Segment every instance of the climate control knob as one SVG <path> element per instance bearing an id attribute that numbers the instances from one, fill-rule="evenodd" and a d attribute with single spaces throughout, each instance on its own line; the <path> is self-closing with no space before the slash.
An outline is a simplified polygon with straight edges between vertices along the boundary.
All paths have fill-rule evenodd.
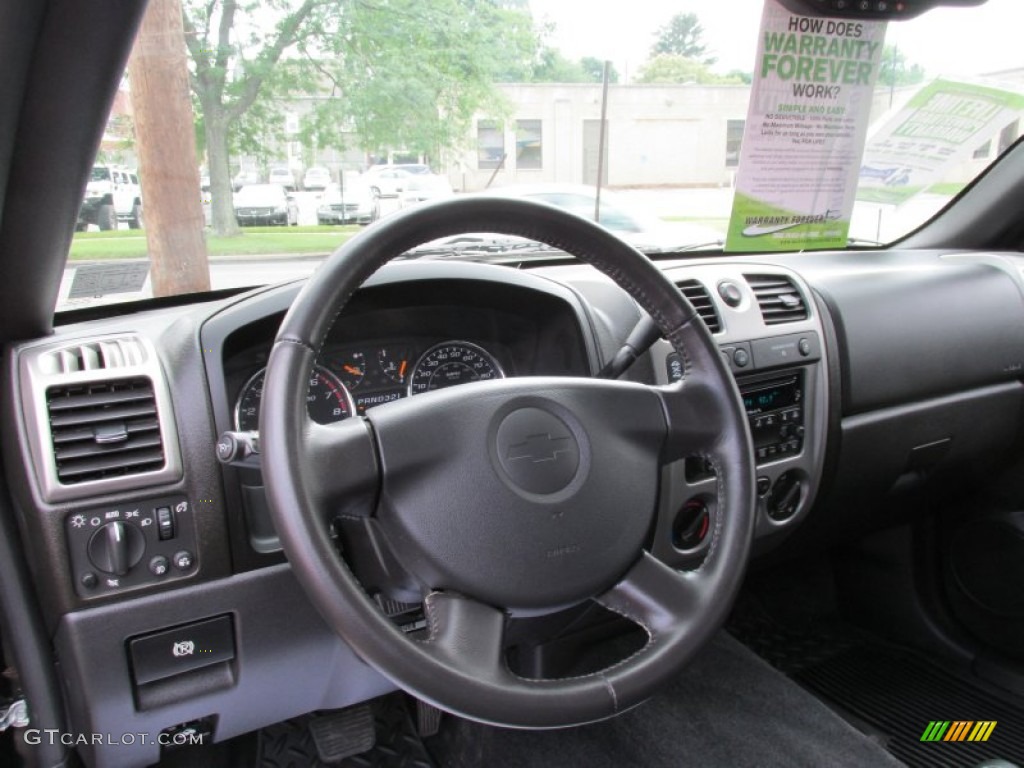
<path id="1" fill-rule="evenodd" d="M 107 523 L 98 529 L 89 540 L 88 549 L 88 556 L 93 565 L 102 572 L 122 577 L 143 558 L 146 546 L 144 534 L 134 524 L 118 521 Z"/>

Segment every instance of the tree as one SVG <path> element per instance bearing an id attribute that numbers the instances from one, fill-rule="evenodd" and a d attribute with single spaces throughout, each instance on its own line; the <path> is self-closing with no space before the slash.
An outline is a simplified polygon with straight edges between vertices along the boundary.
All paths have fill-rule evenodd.
<path id="1" fill-rule="evenodd" d="M 593 82 L 592 74 L 582 66 L 581 62 L 568 59 L 557 49 L 545 46 L 540 52 L 539 59 L 530 79 L 534 82 L 559 83 L 580 83 Z"/>
<path id="2" fill-rule="evenodd" d="M 708 55 L 707 45 L 703 41 L 704 30 L 697 15 L 693 13 L 679 13 L 674 16 L 656 33 L 657 39 L 651 50 L 651 58 L 664 54 L 676 55 L 700 61 L 708 66 L 713 65 L 717 59 Z"/>
<path id="3" fill-rule="evenodd" d="M 911 64 L 907 60 L 905 54 L 892 44 L 885 44 L 879 70 L 878 85 L 897 86 L 914 85 L 924 81 L 926 73 L 924 67 L 916 63 Z"/>
<path id="4" fill-rule="evenodd" d="M 494 85 L 504 73 L 528 70 L 537 50 L 537 40 L 530 17 L 521 10 L 505 8 L 498 0 L 390 0 L 388 13 L 382 13 L 378 4 L 357 2 L 347 6 L 339 35 L 330 42 L 329 54 L 315 67 L 323 85 L 331 84 L 336 97 L 320 103 L 318 123 L 331 124 L 323 115 L 335 116 L 335 126 L 345 119 L 368 152 L 392 148 L 433 156 L 466 142 L 476 112 L 485 111 L 500 114 L 504 105 Z M 329 137 L 324 135 L 320 144 L 325 146 Z M 311 50 L 306 51 L 307 58 L 315 59 Z"/>
<path id="5" fill-rule="evenodd" d="M 718 85 L 743 84 L 743 80 L 740 76 L 732 74 L 724 76 L 711 72 L 705 64 L 697 60 L 674 54 L 661 54 L 651 58 L 644 66 L 636 80 L 638 83 L 657 84 L 673 84 L 692 83 L 704 85 Z"/>
<path id="6" fill-rule="evenodd" d="M 304 96 L 323 97 L 310 124 L 316 128 L 318 146 L 331 146 L 341 135 L 329 126 L 353 124 L 367 150 L 390 146 L 434 154 L 464 138 L 474 111 L 498 100 L 492 85 L 500 71 L 526 65 L 535 53 L 535 38 L 529 17 L 521 10 L 507 9 L 497 0 L 282 0 L 270 3 L 253 0 L 187 0 L 184 19 L 192 70 L 191 84 L 200 108 L 210 176 L 214 229 L 219 235 L 237 232 L 232 205 L 229 150 L 233 146 L 267 145 L 267 137 L 283 131 L 282 104 Z"/>
<path id="7" fill-rule="evenodd" d="M 259 6 L 237 0 L 212 0 L 208 3 L 190 0 L 183 10 L 186 41 L 192 64 L 191 84 L 201 108 L 211 187 L 213 228 L 220 235 L 236 234 L 238 230 L 233 210 L 229 156 L 229 133 L 243 115 L 254 106 L 266 80 L 285 52 L 301 39 L 323 36 L 327 28 L 329 5 L 337 11 L 338 3 L 327 0 L 305 0 L 296 8 L 274 14 L 268 8 L 263 24 L 257 25 L 250 18 Z M 272 31 L 264 35 L 265 25 L 271 18 L 275 16 Z M 235 32 L 236 25 L 249 31 L 242 33 Z"/>
<path id="8" fill-rule="evenodd" d="M 580 64 L 582 68 L 586 73 L 591 81 L 596 82 L 603 82 L 604 61 L 594 57 L 587 56 L 580 59 Z M 619 83 L 619 75 L 613 64 L 609 68 L 609 83 Z"/>
<path id="9" fill-rule="evenodd" d="M 181 6 L 179 0 L 154 0 L 147 6 L 129 65 L 135 123 L 138 129 L 136 145 L 144 209 L 146 238 L 151 264 L 151 280 L 154 296 L 162 296 L 210 290 L 207 252 L 203 234 L 204 218 L 200 202 L 187 67 L 184 50 Z"/>

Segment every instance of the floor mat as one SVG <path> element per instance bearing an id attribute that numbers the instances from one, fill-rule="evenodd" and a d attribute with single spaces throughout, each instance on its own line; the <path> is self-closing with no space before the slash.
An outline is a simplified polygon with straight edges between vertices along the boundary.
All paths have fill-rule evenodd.
<path id="1" fill-rule="evenodd" d="M 434 768 L 434 764 L 417 733 L 413 718 L 401 694 L 394 694 L 372 702 L 376 731 L 376 746 L 369 751 L 337 762 L 325 763 L 320 760 L 308 726 L 313 715 L 297 718 L 265 728 L 259 732 L 258 758 L 255 765 L 259 768 L 389 768 Z"/>
<path id="2" fill-rule="evenodd" d="M 1009 696 L 948 669 L 912 651 L 887 644 L 837 619 L 820 613 L 795 611 L 778 622 L 759 600 L 748 595 L 739 602 L 727 626 L 732 634 L 765 660 L 826 702 L 862 731 L 875 737 L 890 753 L 913 768 L 971 768 L 986 759 L 1004 759 L 1024 766 L 1024 709 Z M 986 742 L 940 740 L 958 734 L 953 722 L 996 722 Z M 938 741 L 921 741 L 932 722 L 950 722 Z M 974 728 L 959 728 L 969 736 Z"/>
<path id="3" fill-rule="evenodd" d="M 864 645 L 844 650 L 794 673 L 793 680 L 887 735 L 886 747 L 895 756 L 912 766 L 975 766 L 985 759 L 1000 758 L 1024 765 L 1024 710 L 1019 707 L 915 654 L 886 646 Z M 987 741 L 920 741 L 932 721 L 951 722 L 996 722 Z M 958 730 L 950 724 L 943 736 L 955 736 Z M 967 738 L 974 726 L 959 728 L 960 734 Z"/>

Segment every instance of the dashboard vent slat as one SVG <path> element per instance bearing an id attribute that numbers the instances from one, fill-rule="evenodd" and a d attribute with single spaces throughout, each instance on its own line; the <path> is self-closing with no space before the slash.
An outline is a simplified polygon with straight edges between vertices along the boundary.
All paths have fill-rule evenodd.
<path id="1" fill-rule="evenodd" d="M 721 321 L 713 301 L 704 285 L 695 279 L 678 282 L 677 286 L 694 307 L 711 333 L 717 333 L 722 330 Z"/>
<path id="2" fill-rule="evenodd" d="M 785 275 L 763 274 L 748 274 L 743 276 L 755 294 L 765 325 L 775 325 L 800 321 L 808 318 L 807 306 L 803 297 L 791 279 Z"/>
<path id="3" fill-rule="evenodd" d="M 61 373 L 65 374 L 85 371 L 113 369 L 142 364 L 146 361 L 146 353 L 138 339 L 134 337 L 119 338 L 93 341 L 62 348 L 48 355 L 46 359 L 45 368 L 47 372 L 52 374 Z"/>
<path id="4" fill-rule="evenodd" d="M 61 484 L 73 484 L 160 470 L 166 463 L 153 385 L 147 377 L 133 378 L 48 388 L 46 396 L 57 476 Z"/>

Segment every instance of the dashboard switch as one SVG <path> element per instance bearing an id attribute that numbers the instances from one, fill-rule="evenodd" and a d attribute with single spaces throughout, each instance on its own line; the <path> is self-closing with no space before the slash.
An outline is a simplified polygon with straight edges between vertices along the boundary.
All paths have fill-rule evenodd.
<path id="1" fill-rule="evenodd" d="M 173 558 L 173 566 L 179 570 L 184 571 L 190 570 L 194 563 L 194 557 L 190 551 L 180 551 L 175 554 Z"/>
<path id="2" fill-rule="evenodd" d="M 156 512 L 158 536 L 161 541 L 175 538 L 175 523 L 173 513 L 171 507 L 158 507 Z"/>
<path id="3" fill-rule="evenodd" d="M 161 577 L 168 573 L 170 566 L 168 559 L 161 555 L 159 555 L 152 558 L 149 563 L 149 570 L 154 576 Z"/>
<path id="4" fill-rule="evenodd" d="M 93 565 L 100 571 L 117 576 L 123 576 L 142 559 L 146 547 L 146 543 L 142 533 L 134 524 L 118 521 L 105 524 L 99 528 L 91 538 L 88 547 L 88 556 Z"/>

